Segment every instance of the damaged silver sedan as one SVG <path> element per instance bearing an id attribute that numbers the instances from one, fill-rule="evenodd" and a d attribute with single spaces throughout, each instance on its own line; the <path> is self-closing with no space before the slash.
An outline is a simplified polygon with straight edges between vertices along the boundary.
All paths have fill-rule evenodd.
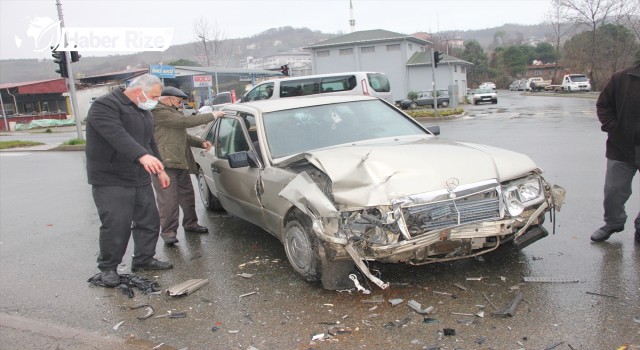
<path id="1" fill-rule="evenodd" d="M 396 108 L 379 99 L 363 96 L 319 96 L 235 104 L 223 108 L 225 115 L 210 124 L 202 135 L 215 146 L 209 151 L 193 149 L 199 169 L 199 186 L 204 205 L 211 210 L 225 210 L 262 228 L 279 239 L 293 268 L 308 281 L 320 280 L 326 289 L 339 289 L 354 285 L 348 277 L 355 264 L 365 276 L 381 288 L 386 288 L 388 283 L 371 274 L 364 262 L 374 260 L 386 263 L 403 263 L 417 265 L 473 257 L 490 252 L 507 243 L 519 249 L 549 234 L 542 225 L 547 212 L 559 210 L 564 200 L 565 189 L 547 183 L 534 162 L 525 155 L 489 146 L 442 139 Z"/>

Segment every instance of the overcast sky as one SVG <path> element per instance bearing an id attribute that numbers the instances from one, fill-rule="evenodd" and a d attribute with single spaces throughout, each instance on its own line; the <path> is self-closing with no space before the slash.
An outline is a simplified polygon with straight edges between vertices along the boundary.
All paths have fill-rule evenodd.
<path id="1" fill-rule="evenodd" d="M 65 27 L 140 27 L 151 28 L 168 27 L 173 29 L 172 44 L 181 44 L 195 41 L 193 27 L 196 20 L 202 16 L 218 28 L 224 38 L 240 38 L 254 35 L 271 28 L 287 26 L 298 28 L 305 27 L 327 33 L 349 33 L 349 0 L 228 0 L 174 1 L 153 0 L 61 0 Z M 408 34 L 419 31 L 434 32 L 448 30 L 464 30 L 496 27 L 506 23 L 525 24 L 538 24 L 545 20 L 544 15 L 550 8 L 550 0 L 352 0 L 357 30 L 383 29 Z M 21 0 L 0 0 L 0 59 L 21 58 L 51 58 L 50 53 L 41 48 L 50 40 L 43 29 L 50 23 L 58 20 L 56 0 L 25 1 Z M 104 55 L 110 52 L 81 52 L 82 56 Z M 37 35 L 40 42 L 35 41 Z"/>

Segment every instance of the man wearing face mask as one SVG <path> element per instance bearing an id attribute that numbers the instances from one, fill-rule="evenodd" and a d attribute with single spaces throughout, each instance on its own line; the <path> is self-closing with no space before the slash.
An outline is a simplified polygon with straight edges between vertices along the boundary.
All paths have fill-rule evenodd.
<path id="1" fill-rule="evenodd" d="M 193 135 L 188 134 L 186 129 L 211 122 L 225 113 L 219 111 L 212 113 L 199 114 L 194 116 L 185 116 L 178 109 L 188 97 L 183 91 L 174 87 L 165 87 L 159 100 L 159 104 L 152 112 L 155 121 L 154 134 L 163 162 L 166 172 L 171 180 L 172 186 L 164 189 L 158 179 L 153 179 L 153 184 L 156 191 L 156 199 L 160 215 L 161 236 L 166 245 L 173 245 L 178 242 L 177 235 L 179 224 L 179 211 L 182 207 L 183 215 L 182 225 L 185 232 L 200 233 L 208 233 L 208 228 L 199 225 L 195 207 L 195 197 L 190 174 L 196 174 L 197 170 L 191 147 L 203 148 L 208 151 L 212 147 L 211 143 Z"/>
<path id="2" fill-rule="evenodd" d="M 162 90 L 162 83 L 156 76 L 146 74 L 139 77 L 125 89 L 116 89 L 93 102 L 86 119 L 86 162 L 88 181 L 92 186 L 93 196 L 101 222 L 99 234 L 99 244 L 100 252 L 97 259 L 101 280 L 106 286 L 114 287 L 120 284 L 120 277 L 116 271 L 126 251 L 129 239 L 133 234 L 134 248 L 131 270 L 163 270 L 173 268 L 172 264 L 154 259 L 160 223 L 151 182 L 152 177 L 163 188 L 169 188 L 170 180 L 164 169 L 153 135 L 153 118 L 150 111 L 155 107 Z"/>

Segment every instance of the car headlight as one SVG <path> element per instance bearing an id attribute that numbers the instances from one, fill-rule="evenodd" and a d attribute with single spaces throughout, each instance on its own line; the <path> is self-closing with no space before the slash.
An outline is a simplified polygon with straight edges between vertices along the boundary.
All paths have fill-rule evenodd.
<path id="1" fill-rule="evenodd" d="M 544 198 L 542 188 L 541 180 L 537 177 L 531 177 L 512 182 L 504 189 L 503 194 L 504 202 L 507 210 L 511 216 L 516 216 L 522 213 L 525 207 L 541 202 Z"/>

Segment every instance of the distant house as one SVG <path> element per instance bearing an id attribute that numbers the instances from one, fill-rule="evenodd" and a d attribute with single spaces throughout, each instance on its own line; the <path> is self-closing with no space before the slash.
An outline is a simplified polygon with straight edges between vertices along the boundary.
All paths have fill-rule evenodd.
<path id="1" fill-rule="evenodd" d="M 378 29 L 376 30 L 358 31 L 319 42 L 305 47 L 312 51 L 312 70 L 314 74 L 333 73 L 351 71 L 372 71 L 385 73 L 389 78 L 394 100 L 398 101 L 406 98 L 409 91 L 431 90 L 433 85 L 429 56 L 431 51 L 432 42 L 409 35 Z M 445 55 L 444 59 L 436 69 L 436 89 L 446 89 L 451 85 L 457 86 L 462 98 L 466 92 L 466 68 L 470 63 Z"/>
<path id="2" fill-rule="evenodd" d="M 69 102 L 67 98 L 67 87 L 64 79 L 59 78 L 57 79 L 0 84 L 0 92 L 3 104 L 3 108 L 0 115 L 4 112 L 9 122 L 18 123 L 27 123 L 32 120 L 37 119 L 67 119 L 67 114 L 70 109 Z M 0 123 L 0 131 L 5 129 L 4 123 Z"/>
<path id="3" fill-rule="evenodd" d="M 556 68 L 555 62 L 548 64 L 537 64 L 527 65 L 526 78 L 535 77 L 541 77 L 545 80 L 553 80 L 552 84 L 561 84 L 563 75 L 568 73 L 562 66 L 558 66 L 558 68 L 554 78 L 554 72 Z"/>

